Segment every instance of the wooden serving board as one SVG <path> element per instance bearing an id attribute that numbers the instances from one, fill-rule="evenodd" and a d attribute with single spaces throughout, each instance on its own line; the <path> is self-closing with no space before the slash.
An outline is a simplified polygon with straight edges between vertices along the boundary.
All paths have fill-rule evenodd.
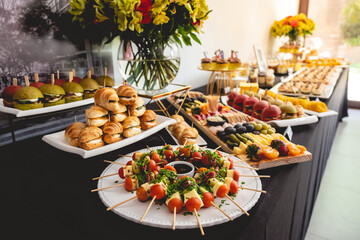
<path id="1" fill-rule="evenodd" d="M 295 156 L 291 156 L 279 157 L 273 160 L 265 159 L 258 162 L 254 162 L 247 159 L 246 155 L 237 155 L 238 158 L 247 163 L 251 166 L 261 169 L 265 169 L 280 166 L 309 161 L 312 159 L 312 154 L 307 151 L 303 155 Z M 224 151 L 228 153 L 233 154 L 233 150 L 228 147 L 226 143 L 221 140 L 216 136 L 210 132 L 208 127 L 201 125 L 199 121 L 190 114 L 189 114 L 182 108 L 180 108 L 180 112 L 188 119 L 199 129 L 204 133 L 213 141 L 220 146 Z M 170 96 L 166 99 L 171 103 L 173 103 L 173 100 Z M 179 105 L 175 102 L 173 106 L 179 109 Z"/>

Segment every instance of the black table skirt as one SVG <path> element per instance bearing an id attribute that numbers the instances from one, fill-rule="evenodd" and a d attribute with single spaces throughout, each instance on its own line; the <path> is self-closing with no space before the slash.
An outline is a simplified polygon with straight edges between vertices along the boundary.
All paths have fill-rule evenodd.
<path id="1" fill-rule="evenodd" d="M 250 217 L 242 216 L 231 222 L 204 228 L 205 236 L 201 236 L 199 229 L 181 230 L 160 229 L 143 225 L 123 219 L 111 211 L 107 212 L 97 193 L 91 193 L 90 190 L 96 188 L 97 182 L 90 180 L 94 177 L 99 176 L 107 165 L 103 160 L 114 160 L 118 158 L 116 154 L 124 154 L 149 146 L 163 145 L 165 143 L 176 144 L 165 130 L 142 141 L 113 152 L 87 159 L 83 159 L 76 155 L 60 151 L 42 142 L 40 136 L 10 144 L 0 148 L 1 159 L 0 174 L 2 189 L 0 200 L 2 221 L 0 234 L 8 239 L 32 238 L 37 239 L 140 239 L 140 235 L 153 239 L 297 239 L 304 239 L 314 204 L 339 120 L 347 115 L 347 87 L 348 69 L 343 72 L 332 96 L 327 102 L 329 108 L 339 112 L 339 116 L 333 116 L 320 119 L 318 123 L 305 126 L 294 127 L 293 141 L 306 146 L 309 151 L 313 153 L 313 161 L 259 171 L 259 174 L 271 174 L 271 179 L 262 179 L 263 188 L 268 194 L 262 194 L 258 202 L 250 211 Z M 208 146 L 213 148 L 217 146 L 202 134 L 208 142 Z"/>

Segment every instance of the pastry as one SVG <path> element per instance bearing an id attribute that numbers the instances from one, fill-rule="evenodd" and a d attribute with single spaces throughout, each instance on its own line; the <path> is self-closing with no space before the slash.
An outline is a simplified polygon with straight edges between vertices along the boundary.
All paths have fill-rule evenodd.
<path id="1" fill-rule="evenodd" d="M 199 134 L 196 128 L 186 127 L 188 128 L 185 128 L 181 135 L 179 139 L 181 145 L 190 144 L 196 144 L 197 140 L 197 138 Z"/>
<path id="2" fill-rule="evenodd" d="M 119 102 L 126 105 L 130 105 L 135 104 L 137 97 L 138 97 L 137 94 L 131 86 L 125 84 L 119 87 L 118 87 L 116 91 L 119 98 Z"/>
<path id="3" fill-rule="evenodd" d="M 113 88 L 110 88 L 106 87 L 108 88 L 103 88 L 96 91 L 95 94 L 94 99 L 95 105 L 101 106 L 102 107 L 110 111 L 115 112 L 119 112 L 120 108 L 119 103 L 118 105 L 119 98 L 116 92 Z"/>
<path id="4" fill-rule="evenodd" d="M 123 131 L 123 127 L 119 122 L 113 121 L 109 121 L 111 122 L 107 122 L 103 127 L 103 134 L 104 132 L 103 138 L 104 142 L 108 144 L 120 141 L 122 139 L 121 135 Z"/>
<path id="5" fill-rule="evenodd" d="M 138 97 L 136 100 L 136 102 L 132 105 L 130 107 L 130 116 L 135 116 L 139 117 L 143 115 L 146 109 L 146 107 L 145 107 L 143 99 Z"/>
<path id="6" fill-rule="evenodd" d="M 76 123 L 70 124 L 66 129 L 64 134 L 65 136 L 66 141 L 72 146 L 77 147 L 79 146 L 79 143 L 78 138 L 80 133 L 82 129 L 86 127 L 85 123 L 77 122 Z"/>
<path id="7" fill-rule="evenodd" d="M 122 122 L 127 116 L 127 108 L 124 104 L 120 103 L 118 103 L 119 107 L 118 111 L 110 112 L 110 120 L 113 121 Z"/>
<path id="8" fill-rule="evenodd" d="M 124 131 L 123 132 L 123 136 L 127 138 L 130 137 L 134 136 L 141 133 L 140 121 L 138 117 L 132 116 L 128 116 L 122 123 Z"/>
<path id="9" fill-rule="evenodd" d="M 89 126 L 82 129 L 80 133 L 78 138 L 79 140 L 79 147 L 84 148 L 82 149 L 89 150 L 94 149 L 100 147 L 104 145 L 102 138 L 103 133 L 101 129 L 97 127 L 93 126 Z"/>
<path id="10" fill-rule="evenodd" d="M 99 106 L 94 105 L 85 111 L 85 116 L 87 125 L 90 126 L 95 126 L 99 127 L 104 125 L 109 120 L 108 117 L 108 111 L 105 109 Z"/>
<path id="11" fill-rule="evenodd" d="M 142 116 L 141 119 L 141 128 L 144 130 L 146 130 L 156 126 L 157 125 L 156 118 L 157 117 L 156 113 L 152 110 L 146 110 Z"/>

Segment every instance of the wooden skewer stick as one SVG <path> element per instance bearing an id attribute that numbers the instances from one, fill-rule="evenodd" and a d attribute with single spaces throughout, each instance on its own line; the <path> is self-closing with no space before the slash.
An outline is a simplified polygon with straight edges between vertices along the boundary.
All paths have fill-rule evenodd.
<path id="1" fill-rule="evenodd" d="M 176 220 L 176 207 L 174 208 L 173 217 L 173 225 L 172 229 L 175 230 Z"/>
<path id="2" fill-rule="evenodd" d="M 107 187 L 96 189 L 91 190 L 91 192 L 94 192 L 107 189 L 111 188 L 125 185 L 125 183 L 120 183 L 122 184 L 118 184 Z"/>
<path id="3" fill-rule="evenodd" d="M 117 156 L 126 157 L 132 158 L 132 156 L 128 155 L 117 154 L 119 155 Z"/>
<path id="4" fill-rule="evenodd" d="M 104 162 L 115 164 L 121 165 L 125 165 L 127 164 L 115 162 L 114 161 L 104 160 Z"/>
<path id="5" fill-rule="evenodd" d="M 155 195 L 150 203 L 147 208 L 140 220 L 140 222 L 142 222 L 150 208 L 156 198 L 156 195 Z"/>
<path id="6" fill-rule="evenodd" d="M 249 213 L 239 205 L 227 194 L 226 193 L 226 197 L 239 208 L 248 216 L 249 216 Z"/>
<path id="7" fill-rule="evenodd" d="M 136 196 L 135 196 L 131 197 L 131 198 L 117 204 L 106 209 L 108 211 L 112 209 L 125 203 L 138 197 Z"/>
<path id="8" fill-rule="evenodd" d="M 213 206 L 221 212 L 232 221 L 233 221 L 233 218 L 232 218 L 226 213 L 221 209 L 213 202 L 210 202 Z"/>
<path id="9" fill-rule="evenodd" d="M 264 193 L 266 193 L 266 191 L 262 190 L 255 189 L 243 187 L 240 186 L 239 189 L 247 190 L 252 191 Z"/>
<path id="10" fill-rule="evenodd" d="M 270 178 L 270 176 L 268 175 L 256 175 L 258 176 L 252 175 L 240 175 L 240 177 L 255 177 L 266 178 Z"/>
<path id="11" fill-rule="evenodd" d="M 219 146 L 212 151 L 215 151 L 221 147 L 222 146 Z"/>
<path id="12" fill-rule="evenodd" d="M 93 178 L 92 180 L 96 180 L 108 177 L 118 175 L 118 173 L 114 173 L 112 174 L 106 175 L 98 177 Z"/>
<path id="13" fill-rule="evenodd" d="M 199 219 L 198 214 L 195 208 L 194 209 L 195 217 L 196 217 L 198 224 L 199 227 L 202 235 L 204 236 L 205 234 L 202 227 Z"/>
<path id="14" fill-rule="evenodd" d="M 250 166 L 236 165 L 234 163 L 233 167 L 234 166 L 242 168 L 250 169 L 255 170 L 260 170 L 258 168 L 248 167 Z"/>

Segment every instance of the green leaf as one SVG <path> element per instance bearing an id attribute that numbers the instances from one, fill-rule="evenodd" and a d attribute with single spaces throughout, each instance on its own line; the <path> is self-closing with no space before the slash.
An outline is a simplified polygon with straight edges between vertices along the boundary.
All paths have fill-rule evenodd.
<path id="1" fill-rule="evenodd" d="M 197 36 L 197 35 L 191 32 L 189 33 L 192 39 L 196 42 L 201 45 L 201 42 Z"/>
<path id="2" fill-rule="evenodd" d="M 173 37 L 176 42 L 182 47 L 182 43 L 178 36 L 175 34 L 174 33 Z"/>

